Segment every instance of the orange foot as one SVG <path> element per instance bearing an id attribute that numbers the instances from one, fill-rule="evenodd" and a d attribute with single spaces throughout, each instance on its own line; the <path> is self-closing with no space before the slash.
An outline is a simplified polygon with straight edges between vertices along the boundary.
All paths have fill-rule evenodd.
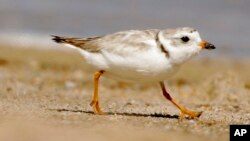
<path id="1" fill-rule="evenodd" d="M 202 112 L 198 112 L 192 111 L 186 109 L 182 109 L 181 111 L 180 118 L 181 119 L 185 118 L 187 115 L 187 117 L 192 119 L 199 118 L 201 116 Z"/>
<path id="2" fill-rule="evenodd" d="M 90 104 L 93 108 L 95 114 L 101 115 L 105 114 L 101 111 L 99 104 L 99 102 L 97 101 L 92 101 Z"/>

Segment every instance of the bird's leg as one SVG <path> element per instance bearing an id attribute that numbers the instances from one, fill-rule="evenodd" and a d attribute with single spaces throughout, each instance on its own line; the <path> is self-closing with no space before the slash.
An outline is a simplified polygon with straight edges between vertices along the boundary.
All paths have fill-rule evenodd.
<path id="1" fill-rule="evenodd" d="M 181 119 L 185 117 L 185 115 L 189 116 L 191 118 L 196 118 L 201 117 L 199 116 L 203 113 L 201 112 L 197 112 L 191 111 L 187 109 L 176 103 L 172 97 L 170 95 L 165 88 L 164 82 L 160 82 L 160 84 L 164 97 L 173 103 L 181 112 L 180 119 L 181 117 Z"/>
<path id="2" fill-rule="evenodd" d="M 93 108 L 95 114 L 103 114 L 103 113 L 100 108 L 98 98 L 98 85 L 100 76 L 105 72 L 102 70 L 95 72 L 94 77 L 94 92 L 93 96 L 92 101 L 90 104 Z"/>

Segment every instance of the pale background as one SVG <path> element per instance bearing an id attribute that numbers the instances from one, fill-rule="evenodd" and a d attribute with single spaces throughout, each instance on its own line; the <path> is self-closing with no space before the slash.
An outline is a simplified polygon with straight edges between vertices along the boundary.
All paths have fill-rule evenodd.
<path id="1" fill-rule="evenodd" d="M 213 43 L 218 47 L 217 51 L 208 56 L 214 56 L 247 57 L 250 52 L 249 46 L 250 24 L 250 0 L 171 0 L 173 1 L 162 0 L 77 0 L 0 0 L 0 28 L 1 42 L 13 42 L 12 38 L 18 38 L 20 44 L 23 40 L 34 43 L 37 41 L 50 42 L 49 35 L 54 34 L 76 36 L 92 36 L 101 35 L 121 30 L 155 28 L 173 28 L 183 26 L 188 26 L 196 28 L 200 33 L 203 38 Z M 204 52 L 203 55 L 209 55 Z"/>

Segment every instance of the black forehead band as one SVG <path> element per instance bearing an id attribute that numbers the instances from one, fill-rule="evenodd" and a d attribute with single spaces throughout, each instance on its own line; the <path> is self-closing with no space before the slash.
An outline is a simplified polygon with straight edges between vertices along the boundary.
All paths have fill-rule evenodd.
<path id="1" fill-rule="evenodd" d="M 196 32 L 198 30 L 194 29 L 189 32 L 191 33 Z"/>

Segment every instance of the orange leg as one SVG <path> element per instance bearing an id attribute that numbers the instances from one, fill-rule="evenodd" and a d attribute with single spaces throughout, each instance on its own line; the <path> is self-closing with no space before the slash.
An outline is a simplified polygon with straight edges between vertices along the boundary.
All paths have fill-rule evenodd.
<path id="1" fill-rule="evenodd" d="M 98 85 L 100 76 L 105 72 L 102 70 L 98 71 L 94 74 L 94 92 L 93 96 L 92 101 L 90 104 L 93 108 L 95 114 L 103 114 L 103 113 L 100 108 L 98 98 Z"/>
<path id="2" fill-rule="evenodd" d="M 199 116 L 203 113 L 201 112 L 197 112 L 191 111 L 187 109 L 176 103 L 170 95 L 166 90 L 165 87 L 164 82 L 160 82 L 160 84 L 164 97 L 173 103 L 181 112 L 180 119 L 181 117 L 181 119 L 185 117 L 185 115 L 189 116 L 191 118 L 196 118 L 201 117 Z"/>

